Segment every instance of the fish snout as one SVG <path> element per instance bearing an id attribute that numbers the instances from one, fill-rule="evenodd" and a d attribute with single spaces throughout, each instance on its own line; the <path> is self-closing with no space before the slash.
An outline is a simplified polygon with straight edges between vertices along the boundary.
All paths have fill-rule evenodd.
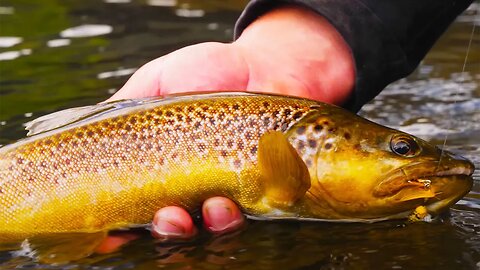
<path id="1" fill-rule="evenodd" d="M 471 176 L 475 170 L 475 166 L 473 162 L 466 158 L 462 156 L 446 150 L 442 151 L 440 150 L 441 157 L 440 158 L 438 167 L 443 169 L 440 175 L 443 175 L 447 174 L 452 175 L 464 175 Z"/>

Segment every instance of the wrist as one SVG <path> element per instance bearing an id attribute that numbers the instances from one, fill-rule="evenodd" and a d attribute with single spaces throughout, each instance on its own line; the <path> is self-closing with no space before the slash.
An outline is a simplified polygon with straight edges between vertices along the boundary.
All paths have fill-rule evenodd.
<path id="1" fill-rule="evenodd" d="M 264 91 L 305 97 L 340 105 L 346 101 L 353 90 L 355 75 L 355 65 L 350 49 L 344 40 L 334 27 L 323 17 L 309 10 L 296 6 L 289 5 L 277 8 L 263 15 L 249 25 L 234 43 L 242 52 L 250 68 L 250 85 L 267 87 L 264 89 L 247 89 L 251 91 Z"/>

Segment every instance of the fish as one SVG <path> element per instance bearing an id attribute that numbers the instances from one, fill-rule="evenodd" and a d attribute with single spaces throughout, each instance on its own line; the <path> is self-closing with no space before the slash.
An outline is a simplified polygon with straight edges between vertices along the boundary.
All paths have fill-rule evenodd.
<path id="1" fill-rule="evenodd" d="M 373 222 L 394 219 L 406 219 L 420 206 L 431 214 L 439 214 L 462 198 L 472 188 L 474 165 L 468 160 L 406 133 L 377 124 L 336 106 L 302 98 L 252 93 L 227 92 L 175 96 L 154 99 L 126 100 L 65 110 L 42 117 L 27 124 L 28 137 L 0 149 L 0 239 L 23 239 L 39 235 L 62 233 L 98 233 L 148 224 L 157 210 L 173 204 L 194 212 L 206 198 L 224 195 L 236 202 L 247 216 L 256 219 L 286 219 L 337 222 Z"/>

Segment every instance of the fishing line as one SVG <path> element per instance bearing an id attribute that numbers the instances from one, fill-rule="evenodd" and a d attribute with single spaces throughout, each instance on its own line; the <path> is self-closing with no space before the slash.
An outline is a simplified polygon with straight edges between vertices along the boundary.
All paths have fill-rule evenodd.
<path id="1" fill-rule="evenodd" d="M 469 41 L 467 46 L 466 53 L 462 69 L 461 76 L 462 80 L 461 82 L 461 86 L 463 89 L 464 78 L 464 74 L 472 43 L 476 26 L 475 21 L 474 19 L 473 24 L 472 30 L 471 32 Z M 441 163 L 444 152 L 444 151 L 448 137 L 448 131 L 445 135 L 445 138 L 443 143 L 439 160 L 437 167 L 437 171 Z M 458 94 L 460 89 L 457 88 L 455 95 L 456 97 Z M 458 100 L 454 99 L 454 108 Z M 451 129 L 451 123 L 450 121 L 450 125 L 449 129 Z"/>

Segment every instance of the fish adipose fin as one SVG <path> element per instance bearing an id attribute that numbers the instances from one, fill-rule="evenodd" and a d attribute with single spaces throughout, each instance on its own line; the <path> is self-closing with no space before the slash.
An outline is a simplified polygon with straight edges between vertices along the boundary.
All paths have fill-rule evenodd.
<path id="1" fill-rule="evenodd" d="M 56 264 L 60 264 L 69 262 L 84 258 L 92 254 L 96 249 L 104 240 L 107 236 L 107 232 L 98 232 L 96 233 L 80 233 L 56 234 L 41 236 L 37 236 L 27 240 L 22 243 L 22 249 L 15 252 L 17 255 L 30 256 L 42 263 Z"/>
<path id="2" fill-rule="evenodd" d="M 284 134 L 278 131 L 264 133 L 259 141 L 258 156 L 258 160 L 260 171 L 264 180 L 266 196 L 268 200 L 278 206 L 290 206 L 303 196 L 310 187 L 310 178 L 307 166 L 293 147 L 288 141 Z"/>

